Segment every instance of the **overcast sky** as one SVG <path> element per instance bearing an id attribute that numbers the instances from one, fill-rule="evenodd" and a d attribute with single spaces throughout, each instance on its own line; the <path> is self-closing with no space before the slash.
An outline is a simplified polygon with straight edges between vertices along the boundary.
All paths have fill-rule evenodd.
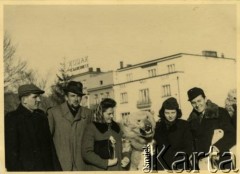
<path id="1" fill-rule="evenodd" d="M 104 70 L 110 70 L 119 68 L 119 62 L 124 60 L 124 64 L 133 64 L 182 52 L 186 53 L 201 54 L 202 50 L 216 50 L 220 56 L 222 52 L 227 57 L 236 58 L 236 5 L 223 5 L 114 5 L 34 5 L 18 5 L 4 6 L 4 30 L 11 36 L 12 40 L 17 46 L 17 55 L 23 59 L 28 60 L 29 66 L 37 70 L 41 76 L 45 76 L 50 73 L 49 77 L 53 78 L 57 72 L 57 69 L 63 57 L 74 59 L 88 56 L 90 65 L 95 68 L 99 67 Z"/>

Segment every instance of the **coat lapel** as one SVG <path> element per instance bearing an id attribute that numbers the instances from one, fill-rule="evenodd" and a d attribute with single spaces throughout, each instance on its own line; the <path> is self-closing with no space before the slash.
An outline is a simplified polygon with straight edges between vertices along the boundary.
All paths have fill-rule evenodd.
<path id="1" fill-rule="evenodd" d="M 74 121 L 77 121 L 82 119 L 86 119 L 87 117 L 86 116 L 86 112 L 83 111 L 85 110 L 81 107 L 80 107 L 77 114 L 76 115 L 74 119 Z"/>
<path id="2" fill-rule="evenodd" d="M 64 102 L 61 106 L 61 108 L 62 116 L 66 119 L 71 123 L 73 123 L 74 119 L 74 118 L 68 107 L 67 102 Z"/>

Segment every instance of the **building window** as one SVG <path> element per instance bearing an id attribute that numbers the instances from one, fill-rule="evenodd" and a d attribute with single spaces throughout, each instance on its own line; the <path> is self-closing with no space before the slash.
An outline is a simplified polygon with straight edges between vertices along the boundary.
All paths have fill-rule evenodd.
<path id="1" fill-rule="evenodd" d="M 128 97 L 126 92 L 122 93 L 120 95 L 120 103 L 127 103 L 128 101 Z"/>
<path id="2" fill-rule="evenodd" d="M 101 85 L 103 85 L 103 81 L 101 79 L 100 84 Z"/>
<path id="3" fill-rule="evenodd" d="M 149 103 L 150 101 L 149 93 L 149 89 L 147 88 L 148 89 L 143 89 L 139 91 L 139 102 L 142 103 Z"/>
<path id="4" fill-rule="evenodd" d="M 169 84 L 167 85 L 163 85 L 162 88 L 163 91 L 162 92 L 163 96 L 161 97 L 166 97 L 171 96 L 171 88 Z"/>
<path id="5" fill-rule="evenodd" d="M 175 64 L 172 64 L 168 65 L 168 73 L 176 72 L 175 71 Z"/>
<path id="6" fill-rule="evenodd" d="M 149 69 L 148 71 L 148 75 L 149 77 L 153 77 L 156 76 L 156 69 L 155 68 L 153 69 Z"/>
<path id="7" fill-rule="evenodd" d="M 130 112 L 123 112 L 125 113 L 121 113 L 122 117 L 130 115 Z"/>
<path id="8" fill-rule="evenodd" d="M 128 82 L 133 80 L 133 76 L 132 73 L 128 73 L 127 76 L 127 80 Z"/>

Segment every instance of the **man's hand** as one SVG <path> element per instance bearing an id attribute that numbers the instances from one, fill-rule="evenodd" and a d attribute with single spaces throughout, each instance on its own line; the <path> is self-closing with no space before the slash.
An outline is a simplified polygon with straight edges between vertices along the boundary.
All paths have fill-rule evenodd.
<path id="1" fill-rule="evenodd" d="M 113 166 L 117 164 L 118 160 L 119 159 L 115 158 L 113 159 L 108 159 L 108 166 Z"/>
<path id="2" fill-rule="evenodd" d="M 218 161 L 220 157 L 219 154 L 219 150 L 216 146 L 212 146 L 212 150 L 210 154 L 209 153 L 209 157 L 215 162 Z"/>
<path id="3" fill-rule="evenodd" d="M 126 167 L 129 163 L 130 161 L 128 157 L 124 157 L 121 161 L 121 165 L 122 167 Z"/>

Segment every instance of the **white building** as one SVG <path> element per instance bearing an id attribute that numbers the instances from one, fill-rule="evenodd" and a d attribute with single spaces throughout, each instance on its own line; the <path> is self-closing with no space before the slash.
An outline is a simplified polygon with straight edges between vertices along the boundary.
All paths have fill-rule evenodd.
<path id="1" fill-rule="evenodd" d="M 109 71 L 107 72 L 103 72 L 99 74 L 97 74 L 91 77 L 88 82 L 88 91 L 89 97 L 90 109 L 95 109 L 98 104 L 105 98 L 110 98 L 114 99 L 114 93 L 113 89 L 114 81 L 113 76 L 114 78 L 114 73 L 113 71 Z"/>
<path id="2" fill-rule="evenodd" d="M 178 100 L 183 113 L 183 119 L 187 119 L 192 109 L 191 105 L 188 101 L 187 92 L 191 87 L 200 87 L 204 90 L 207 97 L 208 98 L 220 106 L 224 106 L 224 101 L 230 89 L 236 88 L 236 63 L 235 59 L 231 58 L 218 57 L 216 52 L 210 51 L 204 51 L 202 55 L 198 55 L 181 53 L 153 60 L 121 68 L 116 71 L 116 80 L 114 86 L 114 93 L 115 99 L 118 103 L 116 110 L 116 120 L 119 121 L 122 116 L 138 110 L 144 110 L 153 111 L 157 121 L 158 118 L 158 113 L 163 101 L 172 96 Z"/>

